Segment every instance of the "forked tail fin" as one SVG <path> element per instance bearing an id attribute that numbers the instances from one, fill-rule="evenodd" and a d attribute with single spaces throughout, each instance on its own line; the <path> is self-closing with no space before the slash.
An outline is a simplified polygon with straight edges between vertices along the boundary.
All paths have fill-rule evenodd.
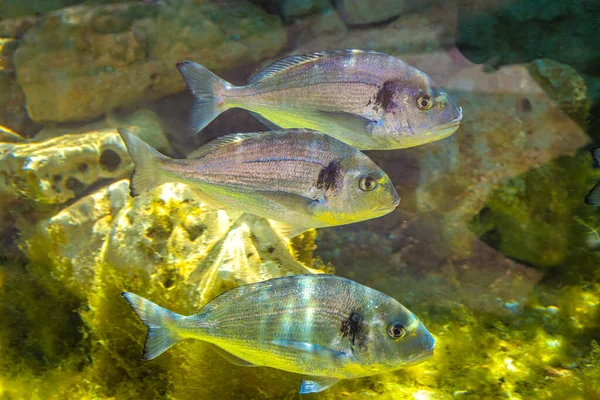
<path id="1" fill-rule="evenodd" d="M 127 292 L 122 292 L 121 294 L 142 321 L 148 328 L 148 331 L 142 358 L 145 360 L 150 360 L 157 357 L 182 339 L 178 334 L 177 328 L 180 321 L 184 317 L 159 306 L 137 295 Z"/>
<path id="2" fill-rule="evenodd" d="M 159 162 L 161 159 L 165 160 L 169 158 L 161 154 L 128 130 L 120 127 L 118 131 L 122 138 L 135 165 L 134 171 L 131 178 L 130 189 L 132 196 L 136 196 L 164 183 L 163 177 L 164 173 Z"/>
<path id="3" fill-rule="evenodd" d="M 191 121 L 194 134 L 198 133 L 221 113 L 228 109 L 228 108 L 219 94 L 231 86 L 228 82 L 217 76 L 203 66 L 191 61 L 184 61 L 177 64 L 178 69 L 185 81 L 189 89 L 196 98 L 196 102 L 193 107 Z"/>

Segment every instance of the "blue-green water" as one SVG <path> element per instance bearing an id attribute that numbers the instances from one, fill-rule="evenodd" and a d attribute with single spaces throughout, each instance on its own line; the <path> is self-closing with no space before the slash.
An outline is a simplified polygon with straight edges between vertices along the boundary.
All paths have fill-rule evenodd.
<path id="1" fill-rule="evenodd" d="M 123 290 L 135 292 L 181 314 L 191 314 L 215 296 L 231 288 L 285 275 L 327 272 L 343 276 L 394 297 L 418 316 L 437 341 L 434 353 L 427 361 L 389 373 L 343 381 L 311 397 L 326 399 L 595 399 L 600 398 L 600 284 L 600 207 L 583 201 L 600 179 L 600 166 L 591 153 L 599 145 L 598 116 L 600 50 L 595 31 L 599 13 L 593 1 L 416 1 L 387 0 L 321 1 L 151 0 L 147 1 L 0 0 L 0 356 L 0 399 L 296 399 L 303 376 L 267 367 L 247 368 L 233 365 L 199 341 L 183 341 L 155 360 L 141 361 L 145 329 L 118 294 Z M 394 56 L 427 73 L 464 110 L 460 128 L 448 138 L 408 149 L 364 152 L 389 175 L 402 199 L 397 209 L 383 217 L 349 225 L 311 230 L 287 242 L 263 219 L 236 211 L 219 211 L 205 204 L 188 185 L 168 183 L 145 195 L 130 198 L 128 183 L 134 166 L 115 128 L 124 126 L 166 155 L 183 159 L 203 144 L 223 134 L 267 129 L 244 109 L 227 110 L 196 136 L 189 130 L 194 101 L 175 65 L 184 59 L 199 62 L 235 85 L 242 85 L 267 64 L 292 54 L 343 48 L 374 50 Z"/>

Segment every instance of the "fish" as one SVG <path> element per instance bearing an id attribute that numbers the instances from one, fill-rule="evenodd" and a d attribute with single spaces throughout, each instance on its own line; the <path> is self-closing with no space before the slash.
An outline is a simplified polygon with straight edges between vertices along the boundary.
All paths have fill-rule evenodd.
<path id="1" fill-rule="evenodd" d="M 240 133 L 223 136 L 203 146 L 194 153 L 194 159 L 172 159 L 158 152 L 126 129 L 120 127 L 118 130 L 135 165 L 130 184 L 132 197 L 138 195 L 166 182 L 180 182 L 192 186 L 207 204 L 223 209 L 238 210 L 271 220 L 284 237 L 291 238 L 309 229 L 349 224 L 383 216 L 394 210 L 400 202 L 400 197 L 389 177 L 373 161 L 360 151 L 334 138 L 317 131 L 305 130 L 290 130 Z"/>
<path id="2" fill-rule="evenodd" d="M 332 136 L 360 150 L 386 150 L 407 148 L 421 145 L 448 137 L 458 129 L 462 118 L 462 108 L 457 108 L 446 92 L 422 71 L 396 58 L 380 52 L 350 49 L 343 49 L 295 55 L 276 61 L 258 73 L 244 86 L 234 86 L 216 75 L 200 64 L 188 60 L 177 63 L 177 67 L 189 89 L 196 98 L 191 117 L 192 129 L 197 133 L 223 112 L 232 108 L 246 109 L 270 129 L 281 129 L 302 128 L 316 130 Z"/>
<path id="3" fill-rule="evenodd" d="M 590 191 L 587 195 L 585 199 L 585 203 L 589 205 L 596 206 L 600 206 L 600 182 L 598 182 Z M 593 155 L 597 163 L 600 165 L 600 147 L 593 150 Z"/>
<path id="4" fill-rule="evenodd" d="M 218 296 L 209 302 L 194 315 L 184 316 L 165 309 L 138 295 L 128 292 L 120 293 L 148 329 L 142 359 L 153 360 L 181 340 L 196 339 L 208 343 L 211 348 L 234 364 L 241 366 L 258 366 L 269 367 L 304 375 L 299 393 L 321 392 L 341 380 L 375 375 L 395 370 L 424 361 L 434 353 L 435 339 L 420 320 L 397 300 L 378 291 L 342 277 L 323 274 L 309 274 L 282 277 L 237 287 Z"/>

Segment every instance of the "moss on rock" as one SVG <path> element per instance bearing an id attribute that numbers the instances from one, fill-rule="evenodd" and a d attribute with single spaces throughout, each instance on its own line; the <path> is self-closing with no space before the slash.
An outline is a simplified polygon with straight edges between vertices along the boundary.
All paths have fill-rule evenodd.
<path id="1" fill-rule="evenodd" d="M 586 205 L 583 200 L 595 179 L 600 179 L 600 173 L 594 169 L 591 155 L 588 150 L 582 150 L 575 156 L 561 157 L 507 181 L 492 192 L 480 212 L 471 222 L 471 229 L 485 241 L 508 256 L 542 269 L 559 269 L 558 273 L 564 277 L 597 277 L 597 267 L 600 263 L 600 238 L 597 233 L 600 228 L 600 218 L 596 208 Z"/>

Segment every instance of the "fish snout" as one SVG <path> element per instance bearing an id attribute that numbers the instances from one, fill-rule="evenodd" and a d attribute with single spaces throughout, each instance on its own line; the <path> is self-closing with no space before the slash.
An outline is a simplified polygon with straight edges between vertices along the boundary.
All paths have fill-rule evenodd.
<path id="1" fill-rule="evenodd" d="M 418 346 L 417 346 L 419 350 L 409 361 L 410 364 L 414 364 L 423 362 L 432 357 L 434 352 L 436 341 L 435 339 L 429 332 L 422 323 L 421 323 L 416 333 L 418 338 Z"/>
<path id="2" fill-rule="evenodd" d="M 392 187 L 391 194 L 391 202 L 388 203 L 387 201 L 383 204 L 380 205 L 373 208 L 372 207 L 372 211 L 377 212 L 390 212 L 397 208 L 401 200 L 401 198 L 395 189 L 395 188 Z"/>

